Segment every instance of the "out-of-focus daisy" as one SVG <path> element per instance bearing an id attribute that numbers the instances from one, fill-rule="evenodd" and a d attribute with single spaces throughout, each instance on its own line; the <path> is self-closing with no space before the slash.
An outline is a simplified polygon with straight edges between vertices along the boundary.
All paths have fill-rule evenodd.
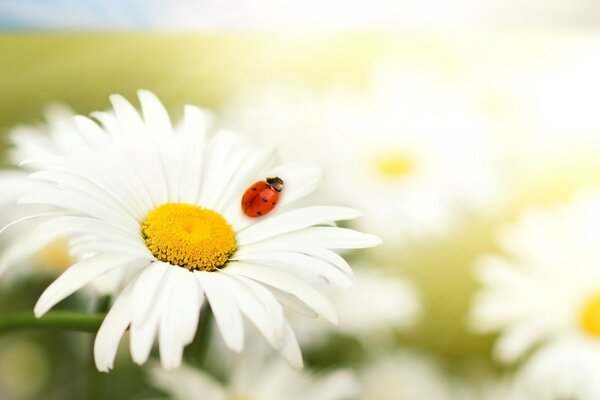
<path id="1" fill-rule="evenodd" d="M 351 269 L 343 259 L 331 250 L 369 247 L 380 243 L 378 237 L 331 225 L 336 221 L 357 218 L 360 214 L 353 209 L 323 206 L 297 208 L 293 204 L 317 188 L 320 170 L 303 163 L 277 165 L 272 151 L 243 144 L 238 136 L 223 130 L 211 137 L 205 137 L 204 113 L 195 107 L 186 105 L 182 128 L 174 132 L 167 111 L 152 93 L 140 91 L 141 115 L 121 96 L 111 96 L 115 113 L 95 113 L 103 127 L 84 117 L 78 117 L 78 131 L 83 141 L 66 155 L 29 160 L 39 169 L 31 177 L 50 183 L 51 189 L 31 192 L 20 199 L 21 204 L 40 204 L 61 208 L 60 215 L 52 213 L 30 217 L 41 219 L 41 229 L 71 236 L 71 249 L 80 260 L 48 287 L 35 306 L 35 314 L 40 317 L 60 301 L 96 278 L 112 271 L 120 271 L 127 284 L 114 303 L 96 337 L 95 358 L 98 369 L 105 371 L 111 369 L 120 339 L 129 327 L 131 355 L 136 363 L 144 363 L 149 356 L 154 339 L 158 337 L 162 365 L 167 368 L 180 366 L 184 346 L 194 338 L 202 305 L 207 299 L 227 347 L 240 352 L 244 343 L 243 315 L 295 366 L 301 366 L 302 360 L 295 336 L 284 316 L 282 304 L 317 314 L 335 323 L 336 313 L 330 302 L 307 282 L 317 277 L 335 286 L 345 287 L 351 284 Z M 269 176 L 280 177 L 286 183 L 277 207 L 268 215 L 250 219 L 241 212 L 240 199 L 248 184 Z"/>
<path id="2" fill-rule="evenodd" d="M 476 329 L 487 332 L 500 331 L 495 351 L 498 358 L 506 362 L 516 361 L 529 351 L 536 350 L 524 367 L 524 376 L 528 387 L 536 390 L 537 398 L 562 398 L 595 399 L 600 398 L 600 386 L 597 377 L 600 372 L 600 283 L 600 198 L 600 192 L 580 194 L 569 204 L 549 209 L 527 212 L 516 225 L 502 233 L 499 243 L 506 256 L 490 256 L 481 260 L 478 272 L 484 288 L 475 299 L 472 319 Z"/>
<path id="3" fill-rule="evenodd" d="M 537 45 L 531 47 L 531 53 L 525 56 L 520 51 L 508 57 L 482 59 L 476 68 L 469 68 L 471 80 L 486 110 L 481 110 L 492 119 L 508 149 L 510 160 L 505 169 L 510 178 L 511 187 L 516 199 L 529 205 L 568 199 L 576 190 L 600 186 L 600 158 L 596 156 L 600 151 L 600 115 L 595 106 L 600 100 L 600 81 L 596 78 L 600 62 L 598 43 L 592 36 L 583 35 L 574 40 L 558 41 L 549 37 L 540 37 Z M 502 45 L 515 49 L 521 47 L 522 38 L 505 39 Z"/>
<path id="4" fill-rule="evenodd" d="M 292 321 L 300 343 L 316 343 L 326 339 L 328 332 L 338 332 L 355 336 L 360 339 L 364 339 L 368 344 L 380 343 L 397 329 L 405 329 L 413 325 L 417 320 L 420 314 L 421 306 L 416 289 L 411 283 L 395 276 L 361 265 L 355 271 L 353 288 L 341 290 L 329 290 L 329 297 L 338 310 L 339 324 L 335 327 L 320 318 L 305 321 L 305 319 Z"/>
<path id="5" fill-rule="evenodd" d="M 27 193 L 47 187 L 47 183 L 26 179 L 31 170 L 27 165 L 19 167 L 21 161 L 43 156 L 48 157 L 66 154 L 71 146 L 82 140 L 78 135 L 73 113 L 66 107 L 57 104 L 48 107 L 45 111 L 45 123 L 36 125 L 18 126 L 10 132 L 12 147 L 9 154 L 10 160 L 17 169 L 0 172 L 0 224 L 4 226 L 11 221 L 25 215 L 56 210 L 56 207 L 35 205 L 17 205 L 17 199 Z M 45 267 L 55 273 L 62 272 L 71 262 L 65 239 L 55 232 L 43 231 L 35 228 L 36 223 L 28 222 L 22 224 L 2 237 L 3 252 L 0 256 L 0 275 L 10 270 L 20 275 L 25 268 L 11 268 L 29 263 Z"/>
<path id="6" fill-rule="evenodd" d="M 460 395 L 459 399 L 464 400 L 532 400 L 536 399 L 526 389 L 517 377 L 509 376 L 495 376 L 483 377 L 479 376 L 477 380 L 464 382 L 459 388 Z"/>
<path id="7" fill-rule="evenodd" d="M 317 158 L 329 171 L 329 179 L 324 184 L 326 200 L 359 208 L 369 216 L 360 224 L 394 243 L 410 238 L 418 238 L 431 233 L 445 233 L 469 212 L 487 211 L 502 199 L 502 182 L 497 167 L 497 148 L 485 124 L 459 89 L 447 84 L 434 74 L 412 73 L 408 70 L 381 67 L 374 75 L 370 89 L 364 94 L 341 88 L 333 88 L 321 94 L 300 89 L 271 87 L 241 95 L 224 110 L 224 123 L 249 132 L 284 149 L 284 156 L 302 154 Z"/>
<path id="8" fill-rule="evenodd" d="M 452 385 L 445 377 L 441 369 L 434 360 L 415 353 L 403 352 L 379 359 L 364 369 L 361 374 L 361 400 L 411 400 L 424 399 L 447 400 L 454 399 L 454 389 Z"/>
<path id="9" fill-rule="evenodd" d="M 174 396 L 175 400 L 196 400 L 201 392 L 203 400 L 225 400 L 236 399 L 279 400 L 283 399 L 298 400 L 342 400 L 355 398 L 359 391 L 357 379 L 350 371 L 340 370 L 317 375 L 311 374 L 305 371 L 294 370 L 286 363 L 274 358 L 268 359 L 245 355 L 240 357 L 238 362 L 233 367 L 227 383 L 223 384 L 200 370 L 184 365 L 177 369 L 167 371 L 156 367 L 151 369 L 152 382 Z"/>

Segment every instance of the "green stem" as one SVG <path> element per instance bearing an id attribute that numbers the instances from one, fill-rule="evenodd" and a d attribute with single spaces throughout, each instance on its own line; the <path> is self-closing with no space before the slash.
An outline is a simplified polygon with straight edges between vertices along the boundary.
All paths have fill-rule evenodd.
<path id="1" fill-rule="evenodd" d="M 46 314 L 40 318 L 36 318 L 33 313 L 28 312 L 24 313 L 18 313 L 0 316 L 0 333 L 16 330 L 27 329 L 40 329 L 72 331 L 95 333 L 99 328 L 106 314 L 89 314 L 76 312 L 62 311 L 54 311 Z"/>

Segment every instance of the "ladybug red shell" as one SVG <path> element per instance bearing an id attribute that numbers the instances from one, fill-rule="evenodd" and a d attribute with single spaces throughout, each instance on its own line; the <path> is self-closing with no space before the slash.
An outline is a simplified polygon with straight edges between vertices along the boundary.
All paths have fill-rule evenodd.
<path id="1" fill-rule="evenodd" d="M 274 208 L 278 201 L 280 196 L 280 193 L 283 189 L 283 180 L 278 177 L 270 177 L 265 180 L 259 181 L 250 186 L 243 194 L 241 202 L 241 207 L 245 215 L 249 217 L 259 217 L 268 213 Z"/>

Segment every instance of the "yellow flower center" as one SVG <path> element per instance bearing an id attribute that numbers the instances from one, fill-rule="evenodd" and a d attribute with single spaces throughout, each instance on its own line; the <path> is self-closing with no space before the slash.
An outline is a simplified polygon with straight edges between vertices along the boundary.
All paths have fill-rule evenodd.
<path id="1" fill-rule="evenodd" d="M 67 238 L 59 238 L 49 243 L 35 254 L 33 258 L 35 264 L 41 268 L 55 274 L 61 273 L 73 264 L 73 260 L 69 253 L 68 242 Z"/>
<path id="2" fill-rule="evenodd" d="M 146 245 L 157 259 L 166 262 L 192 270 L 213 271 L 224 265 L 236 249 L 235 232 L 221 215 L 211 210 L 188 204 L 168 203 L 160 206 L 149 213 L 142 224 L 142 232 Z"/>
<path id="3" fill-rule="evenodd" d="M 381 154 L 375 158 L 375 169 L 379 175 L 385 178 L 397 179 L 405 176 L 413 170 L 414 166 L 413 160 L 406 152 L 398 151 L 388 151 L 388 152 Z"/>
<path id="4" fill-rule="evenodd" d="M 582 329 L 587 333 L 593 336 L 600 337 L 600 294 L 592 298 L 585 306 L 581 314 L 580 319 L 580 324 Z"/>

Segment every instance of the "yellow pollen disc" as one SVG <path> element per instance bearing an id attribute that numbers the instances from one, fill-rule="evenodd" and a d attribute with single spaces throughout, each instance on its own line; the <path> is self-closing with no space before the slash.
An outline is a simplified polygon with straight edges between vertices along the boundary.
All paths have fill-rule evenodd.
<path id="1" fill-rule="evenodd" d="M 35 264 L 41 266 L 39 267 L 53 273 L 61 273 L 73 264 L 73 260 L 69 253 L 68 244 L 68 240 L 65 238 L 59 238 L 49 243 L 35 254 L 34 259 Z"/>
<path id="2" fill-rule="evenodd" d="M 142 224 L 142 232 L 146 245 L 157 259 L 166 262 L 192 270 L 213 271 L 224 265 L 236 249 L 235 233 L 224 218 L 219 214 L 211 210 L 188 204 L 168 203 L 160 206 L 149 213 Z"/>
<path id="3" fill-rule="evenodd" d="M 594 297 L 586 304 L 580 317 L 580 321 L 581 327 L 585 332 L 593 336 L 600 337 L 600 294 Z"/>
<path id="4" fill-rule="evenodd" d="M 403 177 L 412 171 L 414 167 L 413 159 L 406 153 L 398 151 L 398 152 L 393 151 L 391 152 L 387 152 L 380 155 L 375 159 L 375 168 L 379 175 L 386 178 L 399 178 Z"/>

